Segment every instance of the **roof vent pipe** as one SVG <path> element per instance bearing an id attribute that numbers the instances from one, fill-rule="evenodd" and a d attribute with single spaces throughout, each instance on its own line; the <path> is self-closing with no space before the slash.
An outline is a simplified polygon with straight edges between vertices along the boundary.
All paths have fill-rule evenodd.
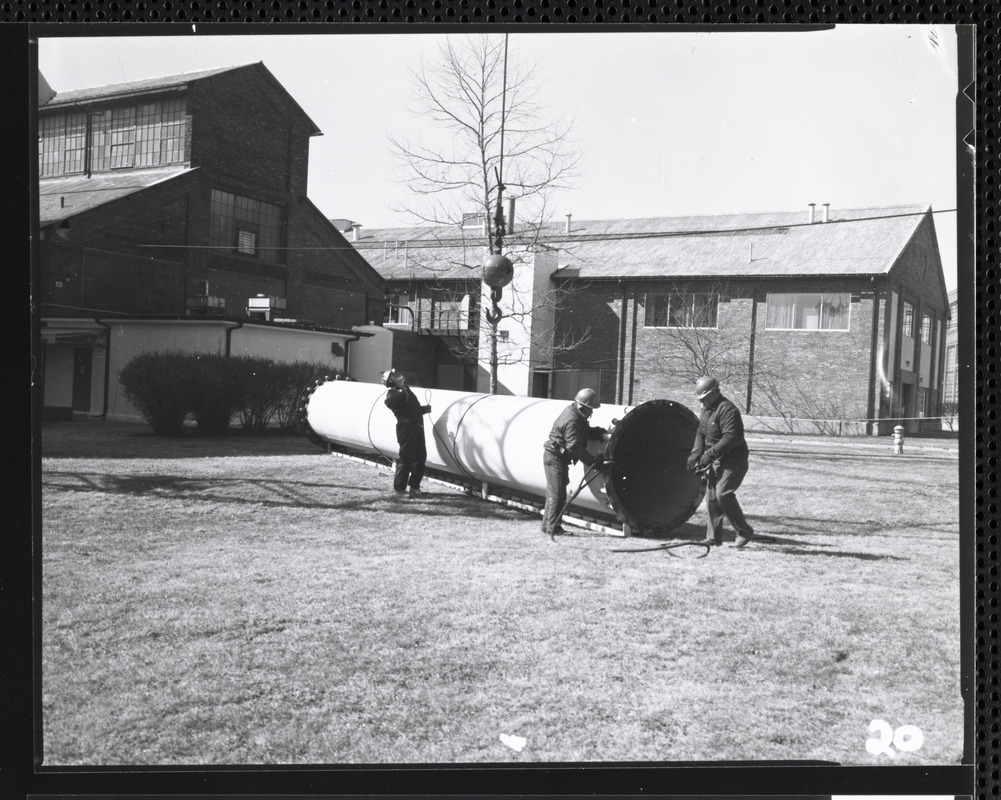
<path id="1" fill-rule="evenodd" d="M 829 212 L 830 204 L 828 203 L 823 204 L 823 209 L 822 222 L 827 223 L 829 219 Z"/>
<path id="2" fill-rule="evenodd" d="M 566 222 L 565 231 L 567 234 L 571 233 L 571 226 L 572 214 L 566 214 Z"/>
<path id="3" fill-rule="evenodd" d="M 816 203 L 808 203 L 809 210 L 808 215 L 808 223 L 812 225 L 815 221 L 815 209 Z"/>
<path id="4" fill-rule="evenodd" d="M 359 232 L 362 225 L 359 223 L 352 223 L 351 227 L 352 231 L 352 240 L 358 242 L 360 237 Z"/>

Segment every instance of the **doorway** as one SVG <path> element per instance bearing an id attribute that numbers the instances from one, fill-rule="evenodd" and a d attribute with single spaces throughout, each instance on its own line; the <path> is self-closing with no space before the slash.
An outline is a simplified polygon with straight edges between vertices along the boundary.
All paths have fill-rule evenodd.
<path id="1" fill-rule="evenodd" d="M 91 407 L 93 347 L 75 347 L 73 353 L 72 408 L 74 412 L 89 412 Z"/>

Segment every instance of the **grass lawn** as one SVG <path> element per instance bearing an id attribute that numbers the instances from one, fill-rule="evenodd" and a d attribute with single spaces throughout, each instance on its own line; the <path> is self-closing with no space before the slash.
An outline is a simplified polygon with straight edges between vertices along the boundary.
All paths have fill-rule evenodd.
<path id="1" fill-rule="evenodd" d="M 553 542 L 539 532 L 539 518 L 432 483 L 419 501 L 393 498 L 388 471 L 324 453 L 301 437 L 280 435 L 159 440 L 144 426 L 90 420 L 42 426 L 42 716 L 45 765 L 140 765 L 782 760 L 801 759 L 887 765 L 959 763 L 963 733 L 960 669 L 957 451 L 953 442 L 912 445 L 895 457 L 887 442 L 751 437 L 751 469 L 739 496 L 753 526 L 775 540 L 739 551 L 723 546 L 699 561 L 658 552 L 616 553 L 611 550 L 651 543 L 584 532 Z M 891 757 L 866 752 L 870 721 L 920 728 L 921 748 Z M 704 507 L 675 536 L 703 538 Z M 500 741 L 501 733 L 527 740 L 520 752 Z"/>

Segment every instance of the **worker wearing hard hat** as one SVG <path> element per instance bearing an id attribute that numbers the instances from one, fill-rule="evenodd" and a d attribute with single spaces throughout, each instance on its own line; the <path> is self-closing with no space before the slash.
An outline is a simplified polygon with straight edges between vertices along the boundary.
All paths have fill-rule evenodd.
<path id="1" fill-rule="evenodd" d="M 604 428 L 590 426 L 588 421 L 594 410 L 600 407 L 596 392 L 590 388 L 580 389 L 573 402 L 557 417 L 544 447 L 543 460 L 546 479 L 546 500 L 542 521 L 542 532 L 551 535 L 566 533 L 560 524 L 563 507 L 566 502 L 569 479 L 569 466 L 579 461 L 590 467 L 604 463 L 604 456 L 595 456 L 587 450 L 588 439 L 608 440 L 609 434 Z"/>
<path id="2" fill-rule="evenodd" d="M 399 450 L 394 477 L 394 492 L 404 496 L 409 485 L 411 497 L 421 494 L 420 484 L 423 478 L 427 456 L 423 419 L 423 415 L 431 412 L 431 406 L 421 404 L 410 388 L 406 384 L 405 376 L 393 368 L 383 373 L 382 382 L 388 389 L 384 404 L 392 410 L 397 420 L 396 433 Z"/>
<path id="3" fill-rule="evenodd" d="M 695 391 L 703 407 L 693 447 L 687 463 L 690 470 L 703 472 L 707 478 L 706 500 L 708 515 L 707 537 L 703 543 L 712 546 L 721 546 L 723 519 L 727 519 L 736 532 L 734 547 L 742 550 L 753 537 L 754 531 L 746 520 L 735 493 L 748 471 L 748 447 L 745 439 L 741 413 L 736 406 L 722 395 L 717 379 L 704 376 L 696 382 Z"/>

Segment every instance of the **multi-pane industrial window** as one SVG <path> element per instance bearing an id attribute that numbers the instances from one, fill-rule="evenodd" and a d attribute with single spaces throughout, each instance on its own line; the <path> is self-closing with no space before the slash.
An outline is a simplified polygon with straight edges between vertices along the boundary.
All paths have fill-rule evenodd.
<path id="1" fill-rule="evenodd" d="M 86 137 L 86 114 L 76 113 L 43 118 L 39 120 L 39 175 L 42 177 L 83 172 Z"/>
<path id="2" fill-rule="evenodd" d="M 136 134 L 136 117 L 134 108 L 118 108 L 111 111 L 110 137 L 110 168 L 115 169 L 131 167 L 135 165 Z"/>
<path id="3" fill-rule="evenodd" d="M 284 212 L 282 207 L 251 198 L 213 189 L 211 196 L 210 245 L 223 251 L 255 256 L 265 260 L 283 262 L 284 258 L 281 250 L 284 225 Z"/>
<path id="4" fill-rule="evenodd" d="M 105 109 L 90 113 L 90 170 L 95 172 L 134 167 L 144 167 L 180 163 L 184 162 L 186 137 L 185 100 L 180 99 Z M 87 147 L 87 113 L 73 113 L 42 117 L 39 122 L 39 175 L 43 177 L 84 172 L 85 167 L 84 153 Z"/>
<path id="5" fill-rule="evenodd" d="M 902 335 L 904 336 L 913 338 L 914 334 L 914 324 L 915 308 L 913 304 L 905 301 L 903 307 L 903 312 Z"/>
<path id="6" fill-rule="evenodd" d="M 931 344 L 931 316 L 925 313 L 922 317 L 920 334 L 921 336 L 921 341 L 925 344 Z"/>
<path id="7" fill-rule="evenodd" d="M 780 330 L 812 330 L 849 331 L 850 293 L 767 293 L 766 328 Z"/>
<path id="8" fill-rule="evenodd" d="M 645 327 L 694 328 L 717 328 L 719 297 L 716 293 L 673 293 L 671 294 L 647 294 L 646 301 Z"/>

